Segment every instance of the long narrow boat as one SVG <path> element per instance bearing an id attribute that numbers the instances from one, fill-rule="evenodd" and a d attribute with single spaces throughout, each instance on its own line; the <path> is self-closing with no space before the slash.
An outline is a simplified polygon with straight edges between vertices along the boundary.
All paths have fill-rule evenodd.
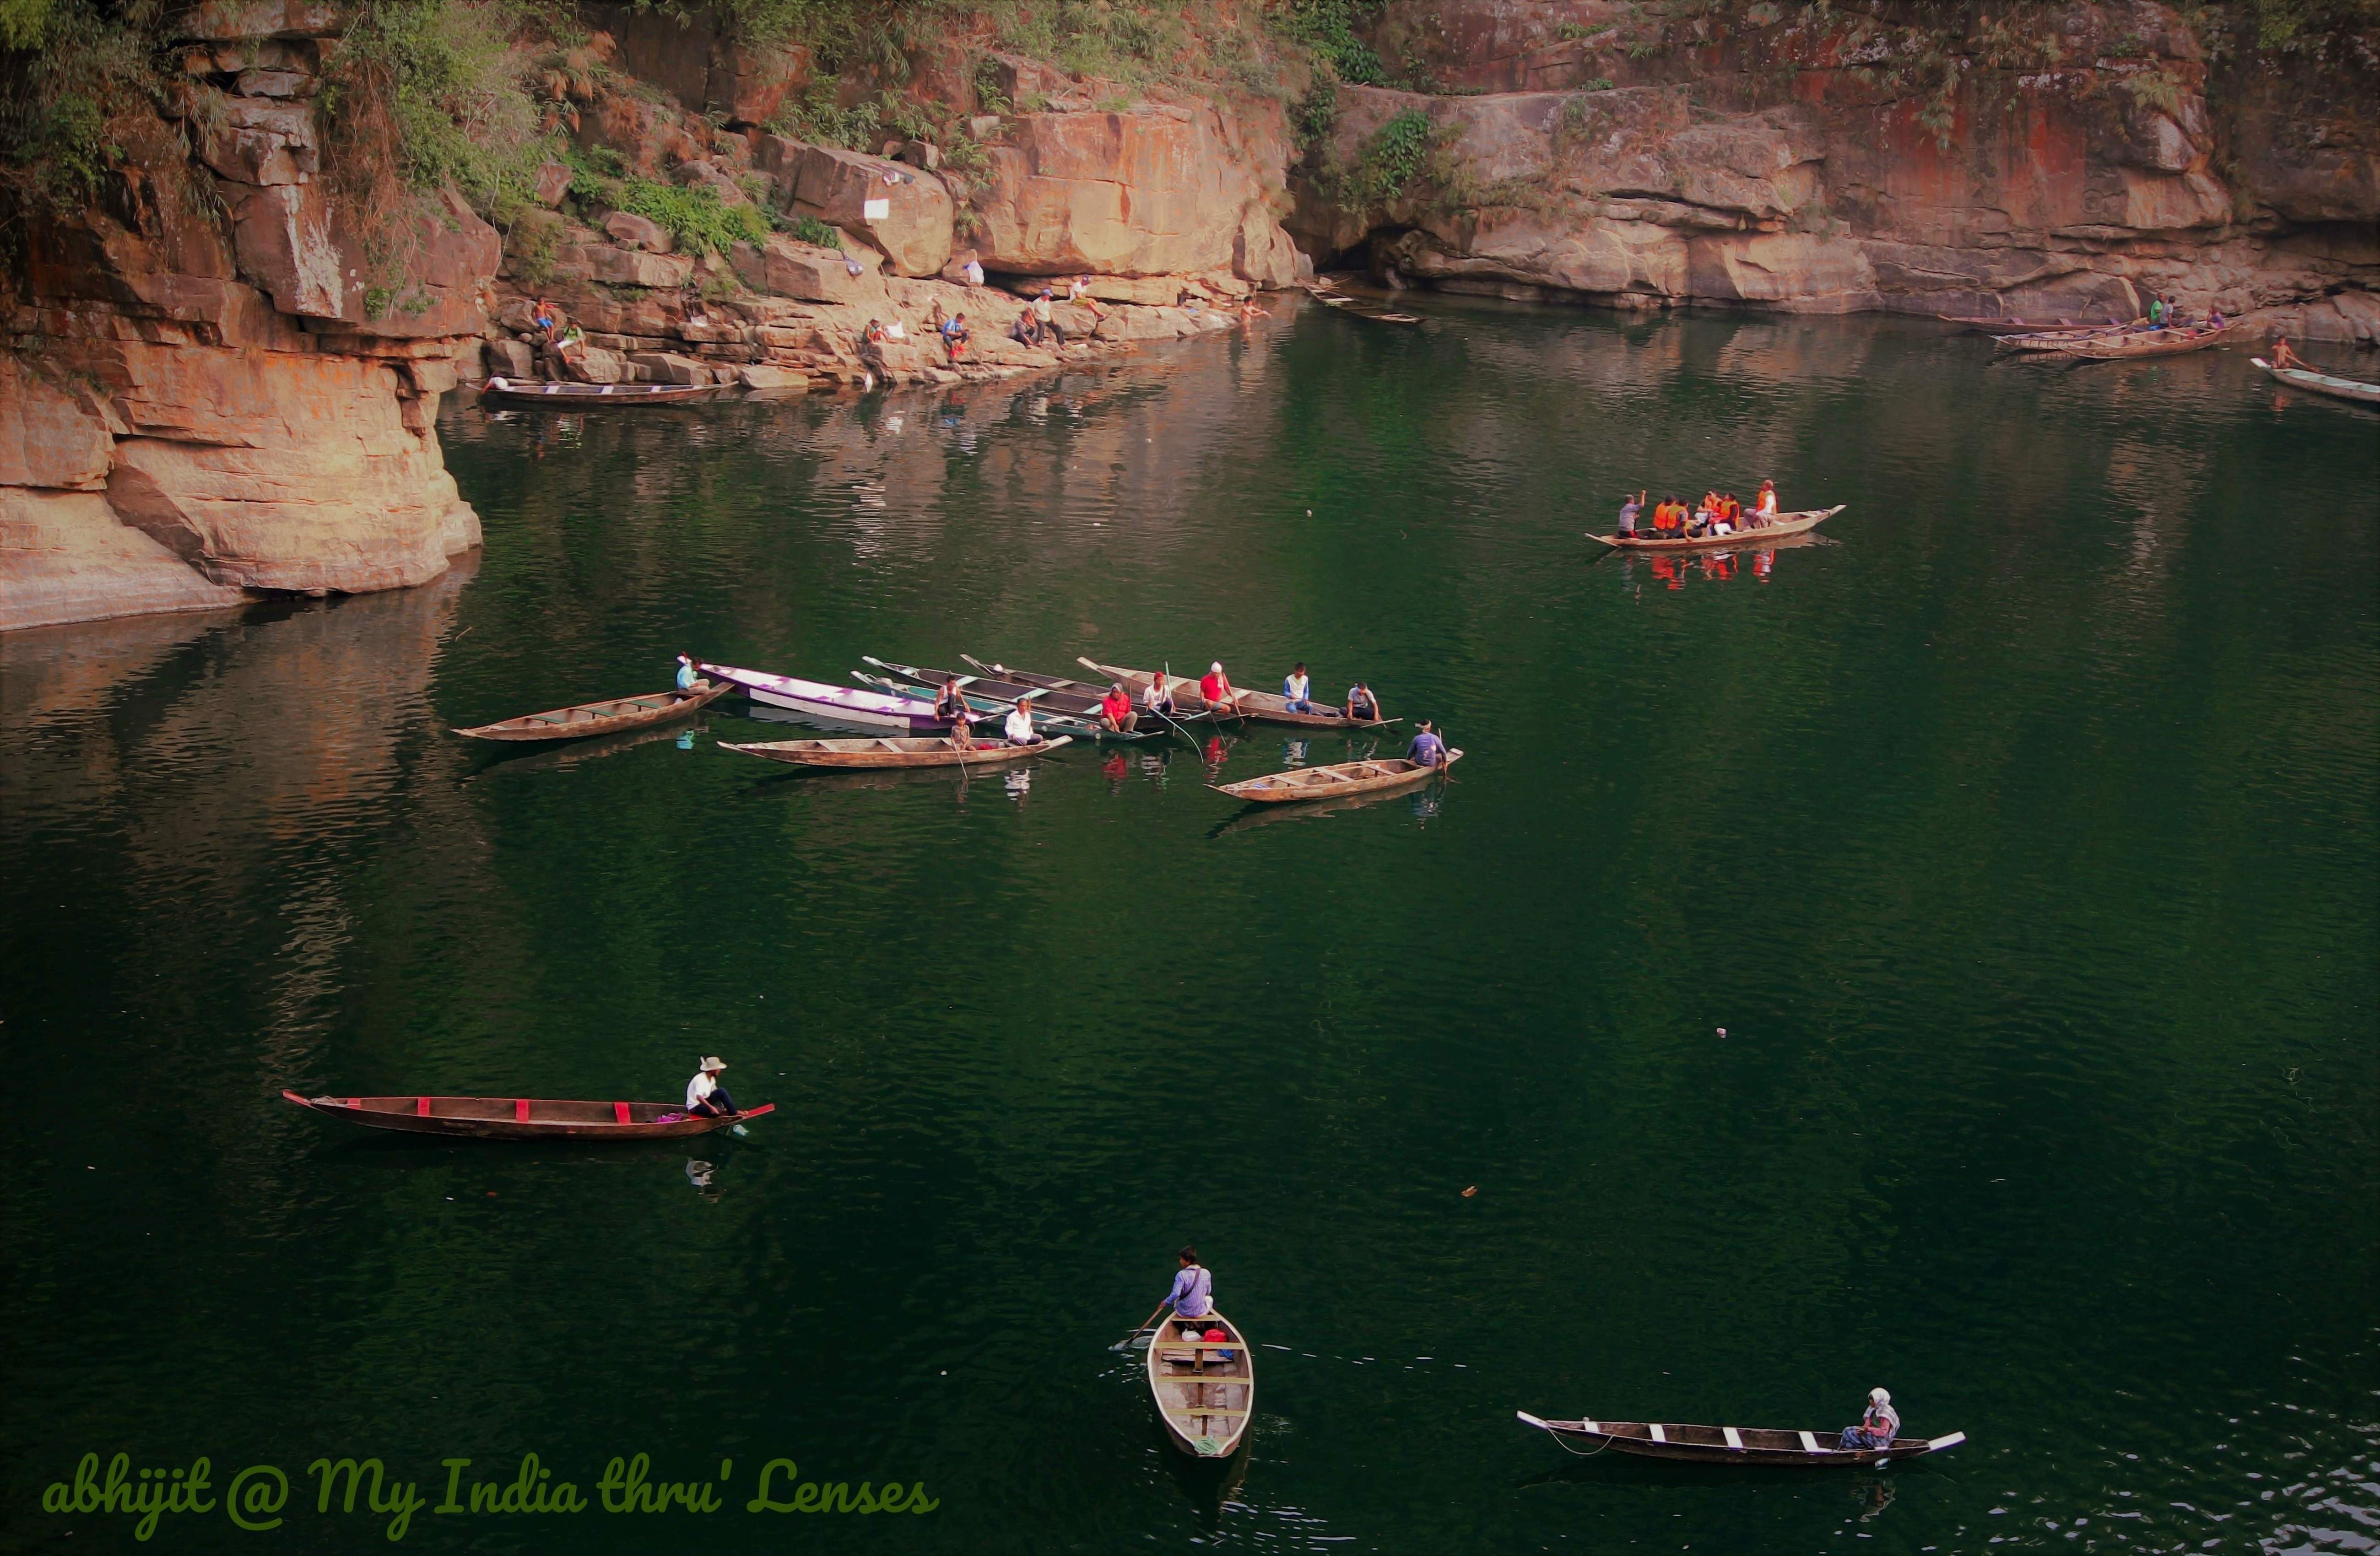
<path id="1" fill-rule="evenodd" d="M 996 663 L 988 663 L 963 652 L 960 658 L 980 675 L 1026 684 L 1052 692 L 1059 692 L 1086 697 L 1096 702 L 1109 690 L 1108 683 L 1096 683 L 1071 677 L 1016 670 Z"/>
<path id="2" fill-rule="evenodd" d="M 1370 760 L 1294 769 L 1228 784 L 1208 784 L 1211 788 L 1237 798 L 1266 803 L 1308 800 L 1381 792 L 1426 782 L 1444 770 L 1401 758 Z M 1463 756 L 1462 749 L 1449 748 L 1446 765 L 1450 767 Z"/>
<path id="3" fill-rule="evenodd" d="M 1994 343 L 1997 350 L 2017 353 L 2044 353 L 2059 351 L 2074 342 L 2086 339 L 2109 339 L 2153 328 L 2145 323 L 2134 322 L 2095 326 L 2068 331 L 2045 330 L 2001 335 Z"/>
<path id="4" fill-rule="evenodd" d="M 1962 1431 L 1937 1438 L 1898 1438 L 1882 1449 L 1842 1450 L 1834 1446 L 1840 1435 L 1800 1429 L 1748 1428 L 1685 1424 L 1580 1420 L 1547 1420 L 1525 1412 L 1515 1412 L 1520 1422 L 1549 1433 L 1565 1445 L 1583 1444 L 1589 1453 L 1609 1449 L 1640 1456 L 1700 1462 L 1778 1465 L 1874 1465 L 1945 1451 L 1967 1441 Z"/>
<path id="5" fill-rule="evenodd" d="M 2277 368 L 2265 358 L 2252 358 L 2254 364 L 2280 382 L 2313 392 L 2362 404 L 2380 404 L 2380 385 L 2295 367 Z"/>
<path id="6" fill-rule="evenodd" d="M 1118 733 L 1100 725 L 1099 696 L 1050 690 L 1024 680 L 976 674 L 965 674 L 899 664 L 863 655 L 864 662 L 910 682 L 931 697 L 946 679 L 955 675 L 964 695 L 997 699 L 1004 707 L 1029 694 L 1034 698 L 1038 714 L 1054 715 L 1068 722 L 1067 731 L 1111 740 L 1136 741 L 1168 734 L 1161 728 Z"/>
<path id="7" fill-rule="evenodd" d="M 771 1102 L 727 1116 L 691 1116 L 676 1104 L 650 1101 L 606 1101 L 452 1096 L 308 1097 L 284 1089 L 283 1100 L 299 1107 L 382 1130 L 455 1137 L 523 1139 L 563 1138 L 617 1140 L 692 1136 L 759 1118 L 774 1111 Z"/>
<path id="8" fill-rule="evenodd" d="M 1241 717 L 1253 721 L 1302 727 L 1341 729 L 1379 727 L 1400 722 L 1398 718 L 1380 720 L 1353 720 L 1339 712 L 1305 713 L 1290 711 L 1284 696 L 1245 688 L 1234 688 Z M 1084 657 L 1077 662 L 1114 680 L 1120 680 L 1136 695 L 1149 685 L 1159 672 L 1101 664 Z M 1227 711 L 1212 710 L 1196 695 L 1197 680 L 1187 677 L 1173 677 L 1172 683 L 1175 699 L 1195 702 L 1199 709 L 1220 717 L 1231 717 Z"/>
<path id="9" fill-rule="evenodd" d="M 2119 322 L 2080 322 L 2063 319 L 2054 322 L 2029 322 L 2018 319 L 1937 314 L 1941 321 L 1961 325 L 1971 331 L 1997 336 L 2033 334 L 2078 334 L 2122 327 Z"/>
<path id="10" fill-rule="evenodd" d="M 670 721 L 700 710 L 731 689 L 725 683 L 712 682 L 689 692 L 671 691 L 566 707 L 477 726 L 455 728 L 452 733 L 468 737 L 508 742 L 569 740 L 620 733 Z"/>
<path id="11" fill-rule="evenodd" d="M 1170 1318 L 1160 1324 L 1146 1355 L 1147 1379 L 1160 1419 L 1174 1444 L 1199 1458 L 1219 1459 L 1229 1456 L 1238 1446 L 1252 1419 L 1255 1384 L 1252 1354 L 1240 1330 L 1218 1311 L 1196 1320 Z M 1194 1326 L 1202 1334 L 1219 1328 L 1227 1338 L 1220 1341 L 1184 1338 L 1184 1330 Z"/>
<path id="12" fill-rule="evenodd" d="M 1746 527 L 1729 535 L 1694 538 L 1656 539 L 1642 530 L 1633 537 L 1588 532 L 1586 538 L 1620 550 L 1682 551 L 1718 549 L 1756 549 L 1771 541 L 1807 532 L 1848 505 L 1839 504 L 1828 509 L 1780 513 L 1768 524 Z"/>
<path id="13" fill-rule="evenodd" d="M 741 744 L 720 742 L 720 748 L 806 767 L 852 769 L 910 768 L 950 766 L 988 766 L 1017 761 L 1053 751 L 1071 743 L 1071 736 L 1062 735 L 1033 746 L 1012 746 L 997 740 L 979 742 L 963 749 L 947 739 L 880 737 L 862 740 L 797 740 Z"/>
<path id="14" fill-rule="evenodd" d="M 2236 321 L 2216 328 L 2170 326 L 2143 331 L 2129 331 L 2114 335 L 2087 335 L 2060 340 L 2048 346 L 2048 350 L 2091 360 L 2133 359 L 2176 355 L 2205 349 L 2224 342 L 2238 327 Z"/>
<path id="15" fill-rule="evenodd" d="M 697 666 L 700 673 L 738 687 L 755 702 L 794 711 L 819 724 L 923 735 L 949 734 L 949 722 L 936 718 L 930 703 L 874 692 L 823 684 L 757 671 L 703 663 Z"/>
<path id="16" fill-rule="evenodd" d="M 513 381 L 503 377 L 491 377 L 481 387 L 481 398 L 514 404 L 534 403 L 551 406 L 589 406 L 622 407 L 698 403 L 716 398 L 725 392 L 720 385 L 594 384 L 565 382 Z"/>

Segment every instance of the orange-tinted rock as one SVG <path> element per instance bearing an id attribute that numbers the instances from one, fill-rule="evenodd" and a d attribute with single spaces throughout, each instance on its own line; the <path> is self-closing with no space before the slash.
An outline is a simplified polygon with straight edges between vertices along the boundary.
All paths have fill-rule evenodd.
<path id="1" fill-rule="evenodd" d="M 859 236 L 884 254 L 893 274 L 905 276 L 936 275 L 952 257 L 953 205 L 940 177 L 901 163 L 827 147 L 812 146 L 806 149 L 793 173 L 792 208 Z"/>
<path id="2" fill-rule="evenodd" d="M 0 486 L 23 486 L 95 491 L 103 487 L 115 445 L 110 426 L 113 412 L 103 403 L 84 403 L 91 397 L 87 386 L 65 384 L 38 373 L 14 353 L 0 353 Z"/>
<path id="3" fill-rule="evenodd" d="M 120 521 L 103 493 L 0 486 L 0 631 L 131 614 L 230 607 L 244 602 L 240 590 L 212 582 L 155 540 Z"/>

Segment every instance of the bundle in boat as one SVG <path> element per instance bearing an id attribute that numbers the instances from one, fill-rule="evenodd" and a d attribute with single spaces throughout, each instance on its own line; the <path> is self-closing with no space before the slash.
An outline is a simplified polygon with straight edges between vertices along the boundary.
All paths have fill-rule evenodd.
<path id="1" fill-rule="evenodd" d="M 1944 1451 L 1966 1441 L 1963 1431 L 1937 1438 L 1897 1438 L 1885 1447 L 1860 1449 L 1840 1449 L 1836 1434 L 1789 1428 L 1757 1428 L 1673 1423 L 1544 1419 L 1525 1412 L 1515 1412 L 1522 1423 L 1548 1432 L 1567 1447 L 1576 1443 L 1578 1452 L 1596 1453 L 1609 1449 L 1638 1456 L 1702 1462 L 1784 1465 L 1874 1465 Z"/>
<path id="2" fill-rule="evenodd" d="M 1146 1355 L 1147 1377 L 1158 1412 L 1171 1440 L 1184 1451 L 1202 1458 L 1226 1458 L 1239 1446 L 1253 1416 L 1254 1392 L 1253 1360 L 1242 1332 L 1218 1311 L 1196 1319 L 1169 1318 L 1160 1323 Z M 1202 1338 L 1185 1338 L 1184 1330 L 1195 1328 Z M 1220 1341 L 1203 1338 L 1215 1330 L 1222 1332 Z"/>
<path id="3" fill-rule="evenodd" d="M 1443 770 L 1398 757 L 1290 770 L 1229 784 L 1208 785 L 1239 799 L 1268 803 L 1306 800 L 1380 792 L 1425 782 Z M 1450 767 L 1464 754 L 1460 748 L 1448 748 L 1445 765 Z"/>
<path id="4" fill-rule="evenodd" d="M 1767 523 L 1755 523 L 1755 516 L 1746 515 L 1747 527 L 1726 535 L 1661 537 L 1641 529 L 1632 536 L 1589 533 L 1586 537 L 1616 550 L 1678 551 L 1756 548 L 1774 540 L 1806 533 L 1842 510 L 1846 504 L 1826 509 L 1780 513 Z"/>
<path id="5" fill-rule="evenodd" d="M 963 748 L 945 738 L 804 739 L 745 744 L 720 742 L 720 748 L 806 767 L 853 769 L 917 768 L 949 766 L 986 766 L 1016 761 L 1051 751 L 1069 744 L 1072 736 L 1062 735 L 1038 744 L 1018 746 L 997 742 L 980 742 Z"/>
<path id="6" fill-rule="evenodd" d="M 454 729 L 454 734 L 475 738 L 514 742 L 577 739 L 627 731 L 670 721 L 702 709 L 732 688 L 724 682 L 702 682 L 692 691 L 673 691 L 608 700 L 552 710 L 476 726 Z"/>
<path id="7" fill-rule="evenodd" d="M 753 1120 L 773 1112 L 772 1102 L 731 1114 L 692 1115 L 674 1104 L 654 1101 L 615 1101 L 429 1095 L 366 1097 L 305 1096 L 285 1089 L 284 1100 L 298 1107 L 375 1128 L 399 1132 L 472 1137 L 618 1140 L 693 1136 Z"/>

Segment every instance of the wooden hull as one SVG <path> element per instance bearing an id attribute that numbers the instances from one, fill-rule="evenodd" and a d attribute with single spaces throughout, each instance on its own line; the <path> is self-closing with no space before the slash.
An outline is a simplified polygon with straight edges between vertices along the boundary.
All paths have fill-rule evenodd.
<path id="1" fill-rule="evenodd" d="M 814 724 L 914 735 L 948 735 L 950 724 L 935 717 L 930 703 L 760 672 L 705 663 L 697 667 L 702 673 L 737 687 L 755 702 L 800 714 Z"/>
<path id="2" fill-rule="evenodd" d="M 691 693 L 669 692 L 559 709 L 484 725 L 454 729 L 455 734 L 468 737 L 510 742 L 571 740 L 626 732 L 674 720 L 700 710 L 731 689 L 724 682 L 713 682 Z"/>
<path id="3" fill-rule="evenodd" d="M 1218 1311 L 1197 1320 L 1169 1319 L 1160 1323 L 1144 1359 L 1148 1380 L 1160 1419 L 1172 1441 L 1183 1451 L 1203 1460 L 1226 1458 L 1240 1445 L 1252 1417 L 1255 1384 L 1252 1352 L 1241 1331 Z M 1230 1338 L 1222 1343 L 1187 1342 L 1179 1337 L 1183 1324 L 1222 1329 Z"/>
<path id="4" fill-rule="evenodd" d="M 1311 728 L 1375 728 L 1400 722 L 1396 719 L 1371 721 L 1351 720 L 1340 713 L 1314 714 L 1289 711 L 1283 696 L 1242 688 L 1237 694 L 1240 716 L 1249 721 Z M 1152 682 L 1157 672 L 1101 664 L 1085 658 L 1078 662 L 1114 680 L 1122 681 L 1135 697 Z M 1196 693 L 1196 677 L 1173 677 L 1173 694 L 1179 703 L 1192 704 L 1212 716 L 1229 718 L 1231 714 L 1211 710 Z"/>
<path id="5" fill-rule="evenodd" d="M 1661 540 L 1645 538 L 1649 532 L 1640 531 L 1635 539 L 1589 532 L 1587 538 L 1617 550 L 1679 551 L 1755 549 L 1772 541 L 1810 531 L 1828 518 L 1842 511 L 1847 504 L 1839 504 L 1829 509 L 1782 513 L 1771 524 L 1742 529 L 1730 535 Z"/>
<path id="6" fill-rule="evenodd" d="M 1961 325 L 1973 332 L 1998 336 L 2031 334 L 2045 335 L 2069 334 L 2077 334 L 2119 327 L 2115 322 L 2079 323 L 2064 321 L 2054 322 L 2030 322 L 2021 320 L 1937 315 L 1942 321 Z"/>
<path id="7" fill-rule="evenodd" d="M 2212 347 L 2230 337 L 2237 326 L 2228 325 L 2221 329 L 2166 329 L 2126 333 L 2112 336 L 2082 336 L 2071 340 L 2049 342 L 2047 350 L 2092 360 L 2134 359 L 2183 354 Z"/>
<path id="8" fill-rule="evenodd" d="M 716 398 L 725 391 L 719 386 L 698 385 L 589 384 L 560 382 L 516 382 L 492 377 L 480 389 L 482 400 L 508 404 L 538 404 L 555 407 L 623 407 L 698 403 Z"/>
<path id="9" fill-rule="evenodd" d="M 773 1104 L 764 1104 L 734 1115 L 693 1118 L 671 1103 L 432 1096 L 308 1098 L 285 1089 L 282 1096 L 293 1105 L 379 1129 L 407 1133 L 478 1138 L 623 1140 L 689 1137 L 755 1119 L 773 1112 Z"/>
<path id="10" fill-rule="evenodd" d="M 2356 403 L 2380 405 L 2380 385 L 2297 368 L 2276 368 L 2264 358 L 2254 358 L 2254 364 L 2278 381 L 2295 387 Z"/>
<path id="11" fill-rule="evenodd" d="M 1380 793 L 1426 783 L 1445 769 L 1423 766 L 1400 758 L 1350 762 L 1291 770 L 1230 784 L 1208 786 L 1237 798 L 1261 803 L 1284 803 Z M 1449 748 L 1447 768 L 1463 758 L 1463 750 Z"/>
<path id="12" fill-rule="evenodd" d="M 839 741 L 802 740 L 744 744 L 720 743 L 720 748 L 806 767 L 849 769 L 919 768 L 958 766 L 989 766 L 1019 761 L 1068 746 L 1071 736 L 1060 735 L 1036 745 L 1020 747 L 983 741 L 963 750 L 944 739 L 880 739 Z"/>
<path id="13" fill-rule="evenodd" d="M 1944 1451 L 1965 1441 L 1963 1431 L 1934 1439 L 1900 1438 L 1883 1449 L 1837 1450 L 1838 1433 L 1771 1428 L 1742 1428 L 1685 1424 L 1547 1420 L 1521 1411 L 1515 1414 L 1522 1423 L 1546 1431 L 1576 1452 L 1593 1453 L 1608 1449 L 1637 1456 L 1682 1461 L 1779 1466 L 1837 1466 L 1878 1465 Z"/>

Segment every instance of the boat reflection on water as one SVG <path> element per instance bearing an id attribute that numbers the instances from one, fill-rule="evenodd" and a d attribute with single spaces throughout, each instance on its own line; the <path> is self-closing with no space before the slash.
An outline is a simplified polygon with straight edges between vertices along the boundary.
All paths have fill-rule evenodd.
<path id="1" fill-rule="evenodd" d="M 1241 812 L 1212 827 L 1207 834 L 1209 840 L 1264 826 L 1341 814 L 1378 806 L 1406 804 L 1416 821 L 1427 821 L 1438 815 L 1443 805 L 1446 782 L 1435 779 L 1417 789 L 1392 791 L 1285 804 L 1248 803 Z"/>
<path id="2" fill-rule="evenodd" d="M 1154 1452 L 1180 1492 L 1192 1505 L 1204 1532 L 1210 1535 L 1218 1530 L 1223 1514 L 1233 1507 L 1247 1477 L 1252 1459 L 1251 1440 L 1255 1434 L 1254 1423 L 1234 1452 L 1221 1459 L 1199 1458 L 1182 1451 L 1169 1437 L 1153 1414 L 1149 1416 Z"/>
<path id="3" fill-rule="evenodd" d="M 686 1176 L 698 1197 L 706 1202 L 714 1203 L 720 1199 L 721 1192 L 714 1183 L 717 1168 L 713 1162 L 701 1159 L 687 1159 L 685 1169 Z"/>
<path id="4" fill-rule="evenodd" d="M 671 724 L 556 747 L 512 745 L 497 747 L 486 753 L 461 781 L 469 782 L 490 776 L 511 776 L 560 771 L 635 748 L 665 740 L 674 741 L 680 749 L 693 750 L 695 735 L 710 732 L 706 723 L 689 726 Z"/>
<path id="5" fill-rule="evenodd" d="M 1689 579 L 1721 583 L 1742 576 L 1765 584 L 1772 577 L 1779 552 L 1841 544 L 1838 540 L 1814 533 L 1786 537 L 1755 549 L 1683 553 L 1621 552 L 1621 581 L 1641 588 L 1646 583 L 1671 590 L 1682 590 Z M 1640 578 L 1636 570 L 1642 565 L 1646 575 Z"/>

